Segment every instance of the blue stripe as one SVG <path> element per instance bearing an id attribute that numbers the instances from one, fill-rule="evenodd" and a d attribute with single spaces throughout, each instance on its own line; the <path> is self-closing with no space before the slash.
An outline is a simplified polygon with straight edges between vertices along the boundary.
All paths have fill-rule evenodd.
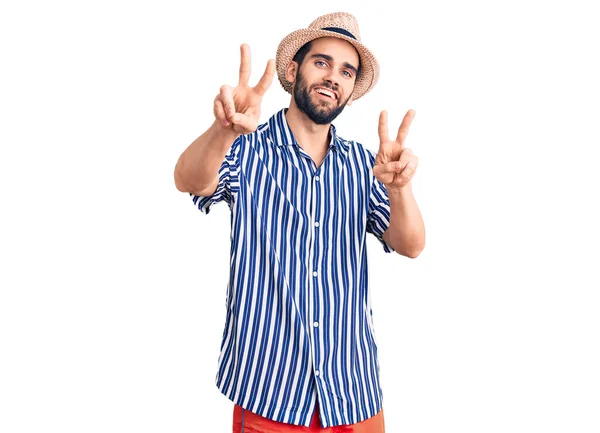
<path id="1" fill-rule="evenodd" d="M 373 234 L 387 253 L 394 251 L 382 238 L 389 224 L 389 201 L 385 187 L 374 178 L 372 171 L 376 156 L 359 143 L 347 141 L 337 136 L 332 125 L 332 143 L 319 168 L 296 141 L 281 110 L 251 134 L 239 137 L 232 145 L 221 166 L 217 191 L 210 197 L 192 196 L 193 202 L 206 215 L 214 205 L 224 200 L 231 210 L 230 278 L 227 286 L 225 323 L 219 357 L 216 384 L 223 394 L 243 408 L 275 421 L 309 426 L 318 399 L 323 427 L 357 423 L 378 413 L 382 403 L 376 341 L 373 328 L 368 276 L 366 233 Z"/>

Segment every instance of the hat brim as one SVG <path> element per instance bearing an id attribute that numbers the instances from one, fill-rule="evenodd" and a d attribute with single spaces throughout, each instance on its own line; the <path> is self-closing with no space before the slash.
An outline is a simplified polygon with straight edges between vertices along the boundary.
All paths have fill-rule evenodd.
<path id="1" fill-rule="evenodd" d="M 333 37 L 344 40 L 352 44 L 358 52 L 360 60 L 360 73 L 355 83 L 352 99 L 357 100 L 373 88 L 379 78 L 379 65 L 374 55 L 361 43 L 355 39 L 336 32 L 318 29 L 300 29 L 289 34 L 281 41 L 278 47 L 276 57 L 276 67 L 279 80 L 284 90 L 291 94 L 293 83 L 286 80 L 285 75 L 287 67 L 292 60 L 299 49 L 307 43 L 313 40 L 324 37 Z"/>

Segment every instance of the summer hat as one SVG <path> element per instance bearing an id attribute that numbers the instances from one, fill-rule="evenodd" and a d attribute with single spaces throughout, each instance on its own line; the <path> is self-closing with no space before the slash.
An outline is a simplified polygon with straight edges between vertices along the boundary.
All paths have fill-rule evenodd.
<path id="1" fill-rule="evenodd" d="M 355 47 L 360 57 L 360 73 L 356 80 L 353 95 L 353 100 L 357 100 L 373 88 L 379 79 L 379 65 L 373 54 L 362 44 L 357 20 L 352 14 L 341 12 L 322 15 L 312 22 L 307 28 L 294 31 L 285 37 L 279 44 L 276 55 L 276 67 L 279 80 L 284 89 L 290 94 L 292 90 L 292 83 L 286 80 L 285 75 L 286 68 L 297 52 L 303 45 L 315 39 L 323 37 L 336 37 L 347 41 Z"/>

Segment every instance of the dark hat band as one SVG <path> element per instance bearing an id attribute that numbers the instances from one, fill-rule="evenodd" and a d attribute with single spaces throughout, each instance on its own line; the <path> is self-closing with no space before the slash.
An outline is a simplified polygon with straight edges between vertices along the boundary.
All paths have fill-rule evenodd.
<path id="1" fill-rule="evenodd" d="M 344 29 L 335 27 L 326 27 L 321 29 L 334 32 L 342 34 L 356 40 L 356 37 L 351 33 Z"/>

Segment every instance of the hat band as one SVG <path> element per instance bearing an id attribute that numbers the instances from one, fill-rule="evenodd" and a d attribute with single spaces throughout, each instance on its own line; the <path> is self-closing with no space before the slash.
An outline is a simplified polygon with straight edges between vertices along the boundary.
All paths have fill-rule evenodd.
<path id="1" fill-rule="evenodd" d="M 344 29 L 335 27 L 326 27 L 321 29 L 334 32 L 342 34 L 356 40 L 356 37 L 351 33 Z"/>

